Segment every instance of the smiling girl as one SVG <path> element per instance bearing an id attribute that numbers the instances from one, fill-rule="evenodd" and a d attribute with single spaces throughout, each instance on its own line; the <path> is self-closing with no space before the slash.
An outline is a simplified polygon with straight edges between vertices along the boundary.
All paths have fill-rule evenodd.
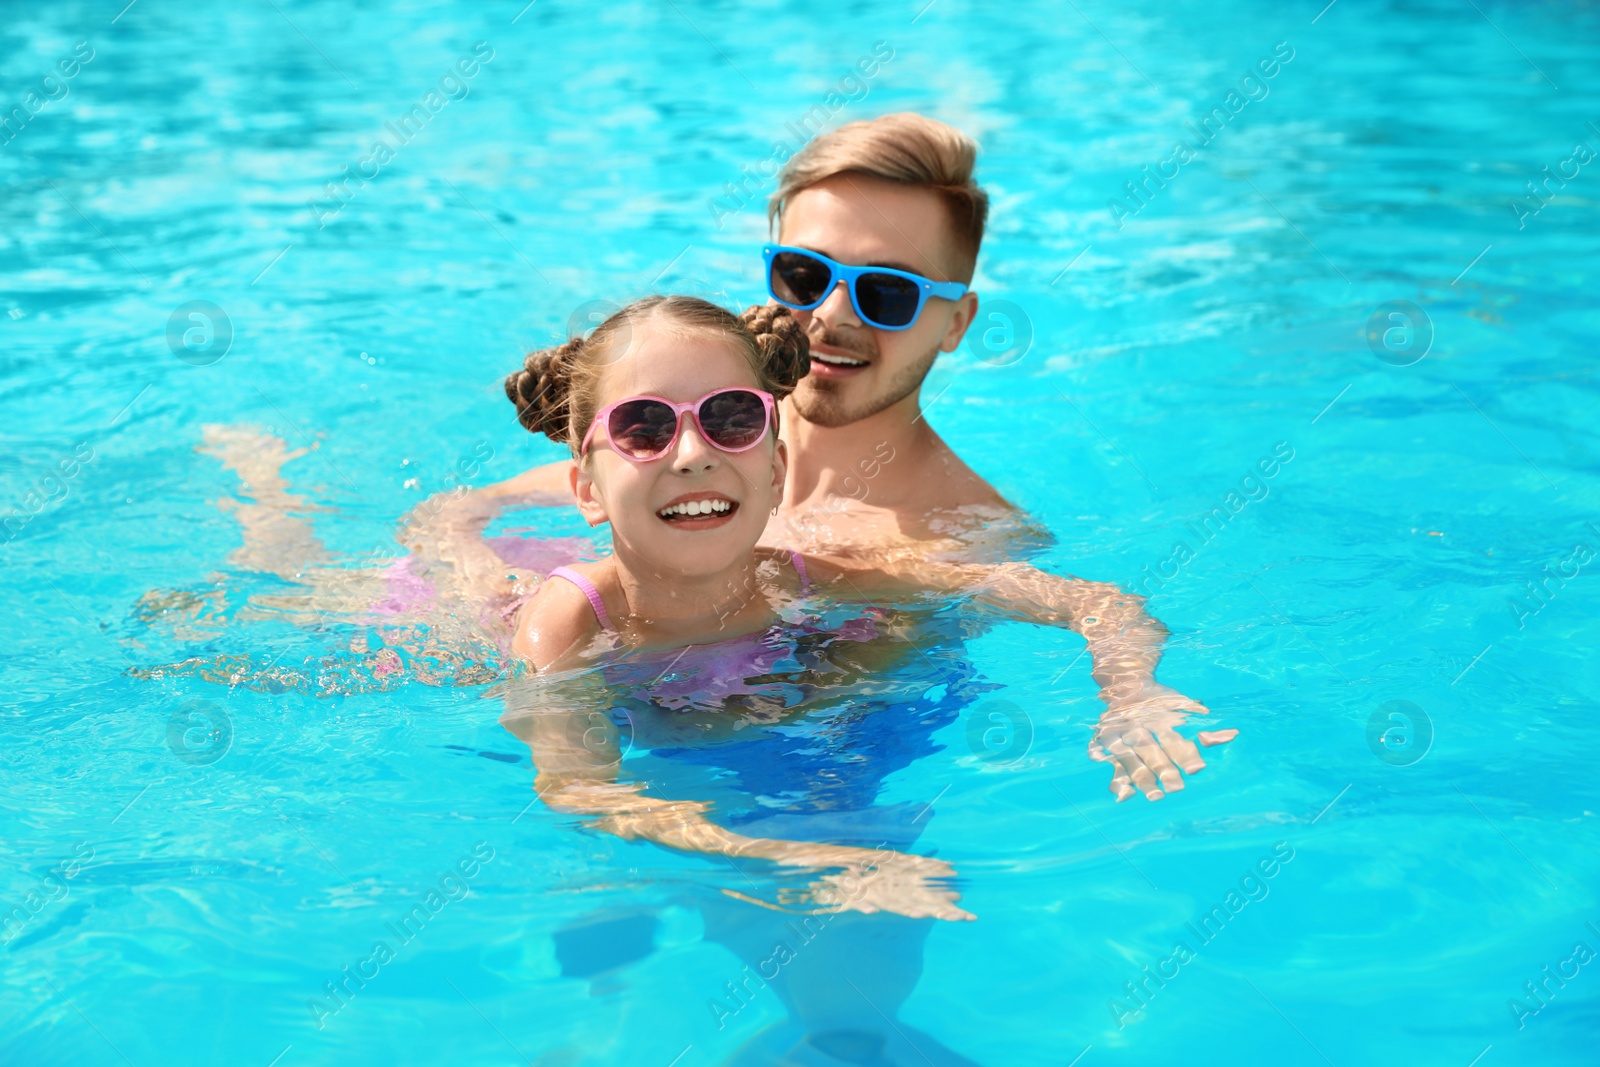
<path id="1" fill-rule="evenodd" d="M 777 405 L 808 369 L 807 342 L 797 323 L 777 309 L 760 309 L 742 322 L 723 309 L 690 297 L 651 297 L 616 313 L 589 337 L 531 355 L 506 385 L 525 427 L 577 446 L 570 478 L 578 509 L 590 525 L 610 524 L 614 554 L 595 563 L 557 569 L 520 613 L 513 648 L 540 670 L 573 663 L 603 634 L 613 646 L 635 650 L 698 644 L 760 631 L 776 620 L 770 599 L 795 597 L 811 578 L 803 555 L 754 547 L 782 496 L 787 452 L 776 436 Z"/>

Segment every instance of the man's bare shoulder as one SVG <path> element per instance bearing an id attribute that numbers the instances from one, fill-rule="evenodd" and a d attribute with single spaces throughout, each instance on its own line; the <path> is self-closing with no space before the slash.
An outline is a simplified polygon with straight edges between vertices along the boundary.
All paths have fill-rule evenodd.
<path id="1" fill-rule="evenodd" d="M 897 444 L 898 451 L 875 453 L 875 462 L 842 479 L 842 492 L 831 492 L 784 505 L 763 534 L 762 544 L 869 562 L 885 553 L 963 561 L 1006 559 L 1029 554 L 1042 542 L 1040 528 L 954 452 L 930 427 L 911 445 Z"/>
<path id="2" fill-rule="evenodd" d="M 990 483 L 975 471 L 936 434 L 931 434 L 931 441 L 922 454 L 914 459 L 914 481 L 917 491 L 913 506 L 924 511 L 979 507 L 1010 512 L 1017 510 Z"/>
<path id="3" fill-rule="evenodd" d="M 927 505 L 904 500 L 892 506 L 840 496 L 817 506 L 783 510 L 769 523 L 762 543 L 811 553 L 870 563 L 885 558 L 937 559 L 954 562 L 994 562 L 1028 556 L 1054 539 L 1026 513 L 998 497 L 973 493 L 968 503 L 951 503 L 944 496 Z"/>

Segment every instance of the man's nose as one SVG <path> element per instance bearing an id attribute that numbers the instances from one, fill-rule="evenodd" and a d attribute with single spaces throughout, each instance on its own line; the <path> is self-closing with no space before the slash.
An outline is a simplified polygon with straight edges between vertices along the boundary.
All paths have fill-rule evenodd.
<path id="1" fill-rule="evenodd" d="M 830 326 L 861 326 L 860 322 L 850 298 L 848 283 L 839 279 L 825 301 L 810 313 L 820 318 Z"/>

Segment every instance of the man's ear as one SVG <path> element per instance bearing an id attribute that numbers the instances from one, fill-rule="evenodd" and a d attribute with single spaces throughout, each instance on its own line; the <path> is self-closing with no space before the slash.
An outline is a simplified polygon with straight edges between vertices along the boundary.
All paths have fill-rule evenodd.
<path id="1" fill-rule="evenodd" d="M 570 468 L 569 479 L 574 494 L 576 506 L 591 527 L 600 525 L 609 521 L 605 508 L 595 491 L 593 480 L 583 463 L 575 461 Z"/>
<path id="2" fill-rule="evenodd" d="M 952 352 L 960 345 L 965 333 L 974 320 L 978 309 L 978 298 L 976 293 L 969 291 L 958 300 L 947 331 L 940 344 L 940 351 Z"/>

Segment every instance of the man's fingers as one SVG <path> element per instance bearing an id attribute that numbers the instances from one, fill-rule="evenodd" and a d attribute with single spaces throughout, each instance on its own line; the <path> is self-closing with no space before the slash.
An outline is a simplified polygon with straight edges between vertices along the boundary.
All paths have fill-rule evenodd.
<path id="1" fill-rule="evenodd" d="M 1205 766 L 1204 760 L 1200 757 L 1197 747 L 1172 729 L 1164 729 L 1158 735 L 1161 746 L 1169 758 L 1187 773 L 1193 774 Z"/>
<path id="2" fill-rule="evenodd" d="M 933 895 L 930 901 L 907 908 L 903 913 L 911 917 L 920 917 L 929 916 L 946 921 L 973 921 L 977 916 L 956 905 L 960 895 L 953 891 L 936 889 L 928 886 Z"/>
<path id="3" fill-rule="evenodd" d="M 1123 740 L 1119 739 L 1114 742 L 1111 750 L 1119 766 L 1129 778 L 1133 786 L 1146 795 L 1147 799 L 1153 800 L 1160 799 L 1163 794 L 1155 776 L 1140 752 L 1133 749 Z"/>
<path id="4" fill-rule="evenodd" d="M 905 906 L 901 909 L 894 909 L 911 918 L 931 917 L 948 921 L 969 921 L 977 919 L 975 915 L 961 908 L 950 901 L 940 901 L 931 905 L 919 904 Z"/>
<path id="5" fill-rule="evenodd" d="M 1116 769 L 1108 787 L 1120 804 L 1139 790 L 1151 801 L 1185 788 L 1184 773 L 1192 774 L 1207 766 L 1197 746 L 1170 726 L 1153 724 L 1154 729 L 1122 724 L 1098 733 L 1090 748 L 1091 759 L 1112 762 Z M 1229 742 L 1237 736 L 1238 730 L 1199 731 L 1195 737 L 1201 746 L 1214 746 Z M 1203 712 L 1210 710 L 1195 704 Z"/>
<path id="6" fill-rule="evenodd" d="M 1168 792 L 1181 791 L 1184 787 L 1182 776 L 1168 755 L 1158 743 L 1154 734 L 1148 731 L 1141 731 L 1135 742 L 1135 750 L 1144 764 L 1160 780 L 1161 788 Z"/>
<path id="7" fill-rule="evenodd" d="M 1116 796 L 1119 803 L 1134 795 L 1138 791 L 1132 781 L 1132 776 L 1134 768 L 1142 768 L 1133 753 L 1122 746 L 1122 752 L 1116 752 L 1114 743 L 1113 749 L 1108 751 L 1108 756 L 1118 769 L 1111 783 L 1111 790 Z"/>

